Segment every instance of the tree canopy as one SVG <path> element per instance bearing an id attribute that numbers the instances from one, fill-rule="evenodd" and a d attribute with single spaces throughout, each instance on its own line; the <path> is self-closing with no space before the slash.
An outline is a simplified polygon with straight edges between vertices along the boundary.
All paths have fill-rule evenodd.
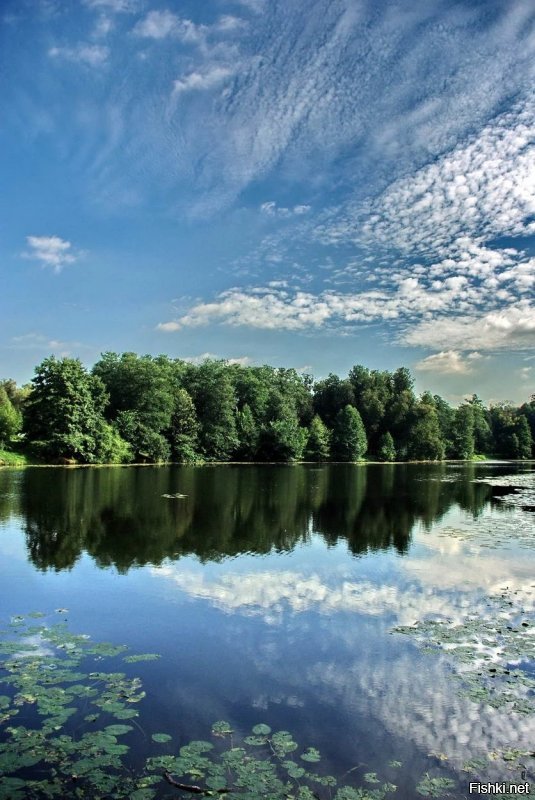
<path id="1" fill-rule="evenodd" d="M 36 369 L 31 385 L 20 388 L 10 378 L 0 382 L 0 447 L 18 443 L 28 447 L 42 459 L 55 462 L 97 463 L 231 461 L 356 461 L 365 457 L 384 461 L 407 460 L 471 459 L 479 453 L 514 459 L 532 458 L 535 432 L 535 396 L 518 408 L 506 403 L 486 407 L 475 394 L 456 409 L 438 395 L 425 392 L 418 398 L 410 372 L 404 366 L 390 373 L 355 365 L 346 378 L 331 374 L 317 382 L 295 370 L 265 366 L 247 366 L 209 358 L 198 365 L 164 356 L 107 353 L 105 352 L 89 372 L 78 359 L 47 357 Z"/>

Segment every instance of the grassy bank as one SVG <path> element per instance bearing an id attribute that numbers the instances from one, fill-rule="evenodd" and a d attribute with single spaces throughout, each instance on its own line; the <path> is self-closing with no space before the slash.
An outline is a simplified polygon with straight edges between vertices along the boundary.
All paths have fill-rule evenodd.
<path id="1" fill-rule="evenodd" d="M 25 466 L 34 463 L 27 454 L 10 450 L 2 449 L 0 447 L 0 466 Z"/>

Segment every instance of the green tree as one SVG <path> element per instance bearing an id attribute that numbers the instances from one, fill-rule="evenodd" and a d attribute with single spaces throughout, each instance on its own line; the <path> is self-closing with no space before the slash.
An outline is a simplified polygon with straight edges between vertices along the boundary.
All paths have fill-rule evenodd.
<path id="1" fill-rule="evenodd" d="M 0 447 L 6 446 L 15 435 L 20 431 L 22 423 L 21 414 L 13 405 L 4 387 L 0 385 Z"/>
<path id="2" fill-rule="evenodd" d="M 402 459 L 407 457 L 409 442 L 412 431 L 412 427 L 416 418 L 417 401 L 413 389 L 413 380 L 408 368 L 401 367 L 392 374 L 392 394 L 386 405 L 383 426 L 390 431 L 396 443 L 397 456 Z"/>
<path id="3" fill-rule="evenodd" d="M 12 405 L 17 411 L 21 412 L 23 404 L 29 395 L 32 388 L 27 384 L 21 387 L 18 387 L 15 380 L 11 379 L 6 379 L 1 381 L 0 380 L 0 385 L 5 391 Z"/>
<path id="4" fill-rule="evenodd" d="M 532 440 L 535 447 L 535 394 L 533 394 L 530 399 L 530 401 L 525 403 L 520 407 L 519 412 L 525 416 L 528 422 L 530 429 Z"/>
<path id="5" fill-rule="evenodd" d="M 367 448 L 366 432 L 360 415 L 356 408 L 346 405 L 336 416 L 333 430 L 332 443 L 332 455 L 333 459 L 341 461 L 356 461 L 360 459 L 365 455 Z"/>
<path id="6" fill-rule="evenodd" d="M 489 421 L 489 414 L 477 394 L 473 394 L 468 402 L 471 406 L 473 410 L 474 422 L 474 445 L 476 453 L 481 454 L 492 452 L 493 447 L 491 427 Z"/>
<path id="7" fill-rule="evenodd" d="M 134 454 L 131 445 L 124 439 L 121 436 L 115 425 L 104 422 L 99 428 L 95 438 L 96 439 L 95 458 L 99 463 L 114 464 L 130 463 L 134 458 Z"/>
<path id="8" fill-rule="evenodd" d="M 511 405 L 504 403 L 491 407 L 490 411 L 496 454 L 504 458 L 517 459 L 531 458 L 533 443 L 528 420 L 525 414 L 521 413 Z"/>
<path id="9" fill-rule="evenodd" d="M 144 423 L 141 413 L 134 411 L 122 411 L 117 414 L 116 425 L 122 438 L 128 442 L 133 452 L 135 461 L 150 462 L 164 462 L 170 460 L 171 452 L 169 444 L 165 437 Z"/>
<path id="10" fill-rule="evenodd" d="M 319 462 L 328 460 L 330 453 L 330 432 L 324 424 L 319 416 L 316 414 L 310 423 L 307 442 L 304 456 L 306 460 Z"/>
<path id="11" fill-rule="evenodd" d="M 200 425 L 199 432 L 199 444 L 202 455 L 211 460 L 228 460 L 239 445 L 236 424 L 235 412 L 237 400 L 229 368 L 223 361 L 206 360 L 200 366 L 188 365 L 183 378 L 184 385 L 193 400 Z"/>
<path id="12" fill-rule="evenodd" d="M 452 441 L 453 437 L 453 431 L 455 415 L 455 411 L 439 394 L 435 394 L 433 398 L 439 424 L 441 437 L 444 443 L 445 451 L 448 456 L 452 455 L 453 447 Z"/>
<path id="13" fill-rule="evenodd" d="M 250 407 L 246 402 L 241 411 L 236 412 L 236 425 L 239 444 L 235 454 L 238 459 L 245 460 L 252 460 L 256 457 L 259 439 L 259 431 Z"/>
<path id="14" fill-rule="evenodd" d="M 102 382 L 98 377 L 88 374 L 79 359 L 66 358 L 58 360 L 53 356 L 44 360 L 36 369 L 31 393 L 24 405 L 24 430 L 30 442 L 40 442 L 42 454 L 49 458 L 69 458 L 90 463 L 98 460 L 98 442 L 104 423 L 103 413 L 107 402 L 107 395 Z"/>
<path id="15" fill-rule="evenodd" d="M 331 373 L 326 379 L 316 382 L 313 388 L 313 400 L 314 410 L 328 427 L 332 428 L 337 414 L 341 410 L 347 405 L 354 405 L 354 393 L 352 383 L 348 380 L 343 380 Z"/>
<path id="16" fill-rule="evenodd" d="M 474 414 L 473 406 L 469 404 L 463 404 L 455 411 L 452 429 L 452 453 L 453 457 L 467 460 L 472 459 L 475 453 Z"/>
<path id="17" fill-rule="evenodd" d="M 93 369 L 93 374 L 101 379 L 109 395 L 109 401 L 106 411 L 107 418 L 111 421 L 116 420 L 120 411 L 135 411 L 144 426 L 159 434 L 169 428 L 174 406 L 174 392 L 176 385 L 176 364 L 164 356 L 153 357 L 149 356 L 140 356 L 130 352 L 119 354 L 108 352 L 103 354 Z"/>
<path id="18" fill-rule="evenodd" d="M 171 446 L 171 453 L 174 460 L 185 463 L 194 462 L 197 458 L 199 424 L 193 400 L 185 389 L 180 388 L 175 390 L 173 411 L 171 417 L 170 426 L 167 436 Z"/>
<path id="19" fill-rule="evenodd" d="M 379 459 L 383 461 L 394 461 L 396 458 L 396 452 L 393 437 L 387 430 L 381 437 L 379 441 L 378 454 Z"/>
<path id="20" fill-rule="evenodd" d="M 407 446 L 407 455 L 409 459 L 418 460 L 440 460 L 444 458 L 445 449 L 434 399 L 427 391 L 422 396 L 415 409 L 414 420 L 410 430 Z"/>
<path id="21" fill-rule="evenodd" d="M 262 460 L 275 461 L 292 461 L 302 457 L 307 438 L 307 430 L 299 425 L 299 421 L 296 412 L 290 406 L 280 410 L 278 418 L 270 421 L 261 431 L 259 445 L 259 453 Z"/>
<path id="22" fill-rule="evenodd" d="M 515 457 L 521 459 L 527 459 L 531 458 L 533 443 L 529 423 L 525 415 L 519 414 L 515 421 L 515 432 L 518 443 L 517 452 Z"/>

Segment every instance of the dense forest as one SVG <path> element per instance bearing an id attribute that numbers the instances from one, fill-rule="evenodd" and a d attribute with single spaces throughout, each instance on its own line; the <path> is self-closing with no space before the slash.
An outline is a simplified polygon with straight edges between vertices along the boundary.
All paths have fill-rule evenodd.
<path id="1" fill-rule="evenodd" d="M 36 369 L 32 383 L 19 388 L 13 380 L 0 381 L 0 448 L 26 453 L 29 460 L 52 463 L 96 463 L 238 461 L 356 461 L 365 458 L 379 461 L 469 459 L 482 454 L 514 459 L 532 458 L 535 435 L 535 396 L 518 408 L 504 403 L 486 408 L 476 394 L 454 409 L 442 397 L 426 392 L 417 397 L 410 371 L 403 367 L 391 372 L 354 366 L 345 379 L 332 374 L 319 382 L 292 369 L 246 366 L 210 359 L 198 365 L 165 356 L 105 353 L 89 372 L 78 359 L 47 357 Z"/>

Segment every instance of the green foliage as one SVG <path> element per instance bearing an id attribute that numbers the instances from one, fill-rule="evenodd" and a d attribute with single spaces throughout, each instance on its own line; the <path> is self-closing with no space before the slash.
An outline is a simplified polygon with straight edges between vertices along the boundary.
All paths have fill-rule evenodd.
<path id="1" fill-rule="evenodd" d="M 407 450 L 408 457 L 417 460 L 440 460 L 444 458 L 445 446 L 442 438 L 438 415 L 433 397 L 428 393 L 424 393 L 414 412 L 414 422 L 411 429 Z"/>
<path id="2" fill-rule="evenodd" d="M 155 800 L 169 784 L 184 795 L 216 796 L 223 794 L 230 800 L 316 800 L 320 794 L 333 800 L 382 800 L 396 791 L 396 785 L 382 781 L 375 771 L 364 772 L 361 764 L 344 775 L 361 768 L 361 787 L 344 784 L 321 767 L 322 755 L 315 746 L 302 747 L 287 730 L 273 731 L 270 725 L 258 722 L 242 739 L 228 721 L 216 721 L 211 728 L 214 741 L 193 740 L 174 751 L 173 738 L 167 731 L 147 732 L 137 722 L 145 695 L 139 678 L 101 668 L 103 659 L 119 657 L 127 648 L 109 643 L 93 643 L 89 637 L 71 633 L 67 625 L 50 623 L 41 611 L 14 617 L 0 640 L 0 679 L 5 693 L 0 694 L 0 796 L 15 800 L 40 800 L 69 797 L 118 800 Z M 459 787 L 451 778 L 426 772 L 415 787 L 423 797 L 440 797 Z M 488 629 L 478 629 L 482 621 L 474 619 L 460 633 L 470 634 L 474 651 L 488 635 Z M 517 748 L 500 753 L 502 761 L 515 767 L 529 754 Z M 147 748 L 136 772 L 129 760 L 131 746 Z M 484 769 L 484 760 L 466 762 L 465 769 L 471 771 Z M 451 642 L 459 640 L 457 627 L 447 623 Z M 129 663 L 156 655 L 125 656 Z M 423 626 L 436 634 L 440 624 L 429 622 Z M 392 770 L 402 766 L 395 759 L 387 765 Z M 502 606 L 508 607 L 509 595 L 501 595 Z M 525 685 L 532 685 L 528 675 L 524 676 Z M 466 661 L 474 661 L 471 651 Z"/>
<path id="3" fill-rule="evenodd" d="M 199 424 L 193 400 L 185 389 L 177 388 L 174 394 L 174 401 L 169 430 L 167 435 L 171 446 L 171 453 L 173 460 L 184 463 L 194 463 L 198 458 L 197 452 L 198 446 Z"/>
<path id="4" fill-rule="evenodd" d="M 13 379 L 5 379 L 0 381 L 0 388 L 3 388 L 6 393 L 9 400 L 15 409 L 20 412 L 22 411 L 23 404 L 28 397 L 31 391 L 29 384 L 19 388 Z"/>
<path id="5" fill-rule="evenodd" d="M 515 428 L 515 432 L 517 437 L 518 445 L 515 457 L 521 459 L 527 459 L 531 458 L 533 443 L 530 429 L 528 421 L 525 415 L 520 414 L 516 417 Z"/>
<path id="6" fill-rule="evenodd" d="M 330 453 L 330 442 L 331 434 L 319 416 L 315 415 L 310 424 L 305 452 L 304 456 L 306 460 L 319 462 L 328 460 Z"/>
<path id="7" fill-rule="evenodd" d="M 528 418 L 509 405 L 503 404 L 490 408 L 491 421 L 496 454 L 505 458 L 518 459 L 526 459 L 531 457 L 533 444 Z"/>
<path id="8" fill-rule="evenodd" d="M 365 455 L 367 448 L 367 442 L 365 429 L 359 412 L 352 406 L 346 404 L 345 408 L 338 412 L 335 421 L 332 440 L 332 455 L 335 460 L 344 461 L 356 461 L 360 459 Z"/>
<path id="9" fill-rule="evenodd" d="M 243 460 L 252 460 L 256 457 L 259 440 L 259 431 L 250 407 L 246 402 L 241 411 L 236 412 L 236 426 L 239 443 L 238 447 L 235 453 L 236 458 Z"/>
<path id="10" fill-rule="evenodd" d="M 236 745 L 232 739 L 233 730 L 228 722 L 219 721 L 212 727 L 212 732 L 221 745 L 216 749 L 210 742 L 194 741 L 180 748 L 179 756 L 165 756 L 148 759 L 148 771 L 166 770 L 167 780 L 182 791 L 209 796 L 213 793 L 221 793 L 231 800 L 258 800 L 263 797 L 272 800 L 316 800 L 318 787 L 325 787 L 334 800 L 381 800 L 397 788 L 391 784 L 380 782 L 374 774 L 373 781 L 377 786 L 373 790 L 340 785 L 335 777 L 313 769 L 308 765 L 321 762 L 321 755 L 315 747 L 308 747 L 299 753 L 301 748 L 288 731 L 272 731 L 268 725 L 260 724 L 253 726 L 252 735 L 245 736 L 241 743 Z"/>
<path id="11" fill-rule="evenodd" d="M 141 416 L 136 411 L 120 411 L 115 422 L 121 436 L 130 446 L 136 461 L 164 462 L 170 460 L 170 447 L 165 437 L 143 423 Z"/>
<path id="12" fill-rule="evenodd" d="M 25 618 L 20 615 L 12 619 L 9 636 L 5 634 L 0 643 L 0 666 L 2 684 L 10 694 L 0 696 L 0 796 L 16 800 L 74 797 L 96 797 L 131 798 L 144 789 L 146 798 L 156 797 L 156 791 L 151 788 L 157 781 L 144 770 L 138 775 L 133 775 L 123 760 L 130 750 L 129 740 L 134 728 L 120 720 L 135 718 L 139 713 L 135 707 L 145 696 L 139 680 L 117 672 L 105 672 L 100 667 L 101 658 L 116 656 L 124 648 L 105 643 L 95 645 L 88 637 L 71 634 L 65 624 L 35 625 L 34 620 L 45 615 L 34 613 Z M 88 671 L 86 666 L 96 659 L 99 663 L 99 671 Z M 92 705 L 94 712 L 86 713 Z M 118 740 L 126 736 L 126 743 Z"/>
<path id="13" fill-rule="evenodd" d="M 300 426 L 295 413 L 289 410 L 281 413 L 281 418 L 273 420 L 262 430 L 260 437 L 259 451 L 263 459 L 269 461 L 289 461 L 298 459 L 302 457 L 307 437 L 307 430 Z"/>
<path id="14" fill-rule="evenodd" d="M 358 460 L 366 453 L 380 460 L 438 460 L 445 457 L 471 459 L 478 453 L 491 453 L 505 458 L 524 459 L 533 455 L 535 428 L 535 398 L 518 409 L 504 404 L 486 409 L 476 395 L 455 410 L 441 396 L 427 393 L 416 399 L 410 372 L 404 367 L 393 372 L 374 370 L 356 364 L 345 380 L 333 374 L 314 384 L 311 377 L 289 369 L 245 366 L 209 359 L 198 365 L 163 356 L 104 353 L 89 375 L 78 360 L 46 358 L 38 368 L 31 387 L 18 388 L 13 380 L 0 381 L 0 447 L 18 434 L 22 408 L 24 433 L 8 446 L 22 445 L 35 462 L 127 463 L 132 461 L 196 463 L 203 460 L 290 461 Z M 359 423 L 348 408 L 358 413 Z"/>
<path id="15" fill-rule="evenodd" d="M 188 365 L 183 378 L 184 385 L 193 400 L 200 425 L 199 436 L 200 453 L 209 460 L 228 460 L 239 444 L 236 428 L 235 412 L 237 401 L 230 373 L 224 362 L 207 360 L 199 366 Z"/>
<path id="16" fill-rule="evenodd" d="M 42 452 L 50 459 L 71 459 L 88 463 L 98 461 L 98 444 L 104 423 L 103 412 L 107 402 L 107 396 L 103 385 L 99 378 L 89 375 L 78 359 L 65 358 L 58 360 L 53 356 L 44 360 L 36 369 L 36 374 L 32 381 L 32 391 L 24 405 L 24 432 L 30 440 L 42 442 Z"/>
<path id="17" fill-rule="evenodd" d="M 474 438 L 475 452 L 478 454 L 485 454 L 492 451 L 492 433 L 490 423 L 490 417 L 489 413 L 484 407 L 482 401 L 475 393 L 468 401 L 473 410 L 474 420 Z"/>
<path id="18" fill-rule="evenodd" d="M 313 402 L 315 411 L 325 423 L 328 427 L 332 428 L 337 414 L 348 405 L 354 405 L 355 400 L 353 386 L 349 380 L 343 380 L 331 373 L 327 378 L 314 384 L 314 397 Z"/>
<path id="19" fill-rule="evenodd" d="M 441 797 L 455 787 L 454 781 L 448 778 L 442 777 L 431 777 L 427 772 L 415 788 L 419 794 L 425 797 Z"/>
<path id="20" fill-rule="evenodd" d="M 117 429 L 114 425 L 103 422 L 96 435 L 96 457 L 97 461 L 102 463 L 117 464 L 128 463 L 133 460 L 134 454 L 130 443 L 123 439 Z"/>
<path id="21" fill-rule="evenodd" d="M 452 438 L 451 453 L 454 458 L 463 459 L 467 460 L 472 459 L 475 453 L 475 435 L 474 412 L 473 404 L 462 404 L 455 412 L 452 427 Z"/>
<path id="22" fill-rule="evenodd" d="M 110 421 L 116 420 L 121 411 L 135 412 L 141 423 L 146 427 L 158 433 L 169 427 L 173 406 L 172 387 L 174 363 L 165 357 L 139 356 L 130 352 L 119 354 L 108 352 L 103 354 L 93 369 L 93 374 L 101 380 L 109 396 L 109 402 L 105 414 Z"/>
<path id="23" fill-rule="evenodd" d="M 12 403 L 4 387 L 0 385 L 0 448 L 4 446 L 20 431 L 22 424 L 22 419 L 21 414 Z"/>
<path id="24" fill-rule="evenodd" d="M 379 441 L 378 454 L 379 459 L 383 461 L 394 461 L 396 458 L 396 452 L 393 437 L 388 431 L 382 435 Z"/>

